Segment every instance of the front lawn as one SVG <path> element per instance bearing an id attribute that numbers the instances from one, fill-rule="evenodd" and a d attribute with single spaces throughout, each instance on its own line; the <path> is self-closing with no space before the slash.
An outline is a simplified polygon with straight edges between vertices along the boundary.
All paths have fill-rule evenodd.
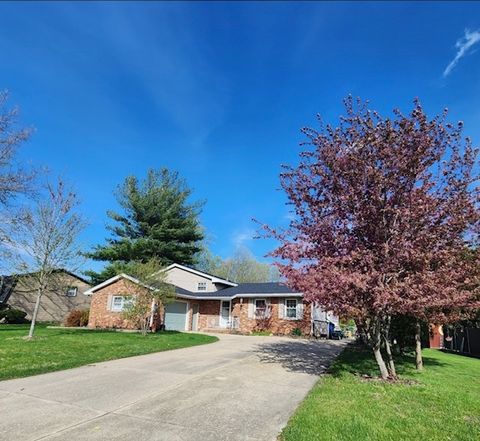
<path id="1" fill-rule="evenodd" d="M 165 332 L 143 336 L 137 333 L 64 329 L 49 329 L 41 325 L 36 328 L 35 340 L 27 341 L 23 339 L 28 333 L 28 325 L 0 325 L 0 380 L 22 377 L 48 372 L 71 368 L 97 362 L 150 353 L 193 346 L 218 341 L 216 337 L 198 334 L 173 332 Z"/>
<path id="2" fill-rule="evenodd" d="M 407 357 L 396 362 L 404 384 L 387 384 L 374 380 L 363 379 L 354 373 L 378 375 L 372 354 L 350 346 L 340 356 L 330 370 L 332 374 L 322 377 L 290 420 L 280 439 L 284 441 L 307 441 L 326 440 L 347 441 L 426 440 L 430 441 L 453 440 L 457 441 L 466 440 L 476 441 L 480 439 L 480 360 L 433 350 L 424 350 L 425 372 L 417 373 L 412 366 L 413 359 Z"/>

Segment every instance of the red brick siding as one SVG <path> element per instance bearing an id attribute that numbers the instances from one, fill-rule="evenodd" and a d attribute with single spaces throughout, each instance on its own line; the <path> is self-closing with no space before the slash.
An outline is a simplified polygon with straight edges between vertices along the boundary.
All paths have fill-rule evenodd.
<path id="1" fill-rule="evenodd" d="M 199 304 L 199 311 L 198 330 L 211 330 L 218 326 L 218 322 L 220 313 L 220 300 L 203 300 L 198 302 Z"/>
<path id="2" fill-rule="evenodd" d="M 92 297 L 90 309 L 89 328 L 115 328 L 134 329 L 135 325 L 124 319 L 121 312 L 113 312 L 108 309 L 109 297 L 115 295 L 133 295 L 138 286 L 127 280 L 121 279 L 95 292 Z M 268 328 L 273 334 L 286 335 L 291 334 L 295 328 L 299 328 L 303 335 L 309 335 L 311 327 L 311 309 L 309 304 L 304 303 L 304 312 L 302 320 L 291 320 L 279 318 L 279 301 L 284 299 L 272 298 L 267 298 L 271 308 L 271 317 L 268 324 Z M 220 310 L 220 300 L 200 300 L 187 302 L 187 330 L 191 330 L 192 322 L 193 305 L 199 304 L 198 331 L 218 330 Z M 231 317 L 238 319 L 240 325 L 239 332 L 247 334 L 258 330 L 261 321 L 248 317 L 249 299 L 232 299 Z M 164 317 L 161 309 L 159 316 Z"/>
<path id="3" fill-rule="evenodd" d="M 122 312 L 118 312 L 110 311 L 108 303 L 109 299 L 109 296 L 120 295 L 134 295 L 136 289 L 138 289 L 138 286 L 126 279 L 120 279 L 115 282 L 95 292 L 92 296 L 90 307 L 90 311 L 88 327 L 93 328 L 112 328 L 135 329 L 136 326 L 122 317 Z"/>
<path id="4" fill-rule="evenodd" d="M 269 321 L 269 329 L 273 334 L 286 335 L 291 334 L 295 328 L 299 328 L 304 335 L 309 335 L 311 328 L 311 309 L 309 304 L 304 304 L 304 312 L 302 320 L 291 320 L 279 318 L 278 303 L 279 299 L 273 298 L 266 298 L 270 301 L 271 313 L 271 318 Z M 198 331 L 204 331 L 218 329 L 218 323 L 220 311 L 220 300 L 203 300 L 199 302 L 199 310 Z M 240 299 L 232 300 L 231 318 L 238 319 L 240 327 L 237 331 L 247 334 L 258 330 L 260 321 L 248 317 L 248 299 L 244 298 L 242 303 Z M 191 304 L 189 310 L 189 326 L 191 326 L 191 308 L 193 304 Z"/>
<path id="5" fill-rule="evenodd" d="M 304 303 L 304 309 L 303 318 L 300 320 L 293 320 L 281 318 L 279 316 L 279 301 L 284 299 L 272 298 L 267 298 L 267 302 L 270 302 L 271 314 L 268 324 L 268 328 L 273 334 L 286 335 L 291 334 L 295 328 L 299 328 L 304 335 L 309 335 L 311 328 L 311 309 L 309 304 Z M 255 299 L 250 299 L 244 298 L 242 304 L 241 299 L 234 299 L 232 302 L 232 318 L 238 318 L 240 323 L 240 332 L 245 333 L 250 333 L 258 330 L 258 326 L 260 325 L 260 321 L 253 318 L 248 317 L 249 300 L 253 301 Z"/>

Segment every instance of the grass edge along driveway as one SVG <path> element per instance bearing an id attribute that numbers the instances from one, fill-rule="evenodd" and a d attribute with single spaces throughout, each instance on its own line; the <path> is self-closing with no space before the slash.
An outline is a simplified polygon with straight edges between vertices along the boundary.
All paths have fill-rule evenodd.
<path id="1" fill-rule="evenodd" d="M 183 348 L 215 342 L 218 338 L 211 336 L 191 333 L 165 332 L 143 336 L 138 333 L 130 333 L 94 330 L 60 329 L 50 329 L 41 325 L 36 328 L 36 338 L 30 342 L 23 339 L 28 333 L 28 325 L 0 325 L 0 380 L 12 379 L 77 367 L 93 363 L 175 349 Z"/>
<path id="2" fill-rule="evenodd" d="M 424 350 L 425 371 L 419 374 L 413 367 L 413 357 L 407 356 L 397 361 L 397 367 L 404 384 L 388 384 L 373 380 L 367 380 L 355 374 L 379 375 L 371 352 L 352 346 L 345 349 L 332 366 L 329 374 L 322 377 L 293 415 L 280 437 L 280 441 L 361 441 L 425 440 L 434 441 L 478 441 L 480 437 L 480 360 L 430 349 Z"/>

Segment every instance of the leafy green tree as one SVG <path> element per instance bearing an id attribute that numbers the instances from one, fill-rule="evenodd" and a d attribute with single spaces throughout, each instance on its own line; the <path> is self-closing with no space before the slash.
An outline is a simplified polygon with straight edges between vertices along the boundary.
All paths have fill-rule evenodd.
<path id="1" fill-rule="evenodd" d="M 144 263 L 136 262 L 128 263 L 128 274 L 139 280 L 140 284 L 131 290 L 132 299 L 127 309 L 123 312 L 123 316 L 137 326 L 141 331 L 142 335 L 146 335 L 154 320 L 155 315 L 159 313 L 161 307 L 171 302 L 175 299 L 175 290 L 174 286 L 166 282 L 166 278 L 158 259 L 154 258 Z"/>
<path id="2" fill-rule="evenodd" d="M 108 211 L 107 215 L 114 222 L 108 227 L 112 234 L 104 245 L 99 245 L 87 256 L 95 260 L 110 262 L 101 273 L 88 272 L 94 283 L 98 283 L 114 275 L 130 262 L 144 263 L 155 257 L 162 266 L 174 263 L 193 265 L 196 261 L 196 255 L 200 250 L 200 244 L 204 236 L 199 220 L 199 215 L 204 202 L 189 202 L 192 191 L 178 174 L 163 167 L 159 170 L 149 170 L 145 179 L 141 180 L 134 176 L 128 176 L 118 190 L 117 197 L 122 212 Z"/>

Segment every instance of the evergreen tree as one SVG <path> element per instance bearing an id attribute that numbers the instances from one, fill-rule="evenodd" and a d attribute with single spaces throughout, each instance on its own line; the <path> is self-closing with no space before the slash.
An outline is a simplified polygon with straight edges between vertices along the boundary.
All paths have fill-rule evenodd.
<path id="1" fill-rule="evenodd" d="M 131 262 L 144 263 L 155 257 L 163 266 L 174 263 L 193 265 L 196 261 L 195 256 L 200 250 L 200 243 L 204 236 L 199 221 L 199 215 L 204 202 L 188 203 L 192 191 L 178 174 L 163 168 L 159 170 L 149 170 L 145 179 L 141 181 L 135 176 L 128 176 L 118 190 L 117 199 L 123 212 L 108 211 L 107 215 L 114 223 L 107 228 L 113 233 L 105 245 L 98 245 L 88 256 L 95 260 L 110 262 L 101 273 L 89 272 L 93 283 L 99 283 L 118 273 L 123 267 L 127 268 Z"/>

